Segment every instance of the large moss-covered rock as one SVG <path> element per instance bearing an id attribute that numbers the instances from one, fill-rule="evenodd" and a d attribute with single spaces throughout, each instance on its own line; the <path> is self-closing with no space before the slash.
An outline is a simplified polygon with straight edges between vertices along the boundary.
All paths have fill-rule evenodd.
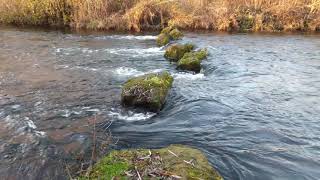
<path id="1" fill-rule="evenodd" d="M 162 29 L 161 33 L 165 34 L 169 34 L 173 29 L 176 29 L 172 26 L 168 26 L 168 27 Z"/>
<path id="2" fill-rule="evenodd" d="M 213 180 L 221 180 L 223 179 L 215 169 L 211 167 L 203 153 L 196 149 L 187 146 L 179 145 L 172 145 L 166 148 L 150 150 L 145 149 L 114 151 L 97 163 L 93 168 L 88 178 L 91 179 L 133 179 L 150 179 L 177 179 L 190 180 L 194 179 Z"/>
<path id="3" fill-rule="evenodd" d="M 165 102 L 168 93 L 172 85 L 173 81 L 173 77 L 167 72 L 163 72 L 161 73 L 154 73 L 145 75 L 138 77 L 133 78 L 127 81 L 124 85 L 122 90 L 121 99 L 123 105 L 128 106 L 141 107 L 151 111 L 156 112 L 160 111 Z"/>
<path id="4" fill-rule="evenodd" d="M 160 46 L 164 46 L 168 44 L 171 40 L 177 40 L 182 39 L 183 35 L 184 36 L 182 32 L 178 30 L 178 29 L 171 26 L 164 28 L 158 36 L 156 42 L 157 40 L 157 45 Z"/>
<path id="5" fill-rule="evenodd" d="M 208 54 L 207 50 L 205 49 L 202 50 L 194 52 L 190 52 L 185 54 L 184 55 L 178 62 L 178 68 L 184 70 L 192 71 L 196 72 L 200 72 L 201 68 L 201 64 L 202 60 L 206 58 Z"/>
<path id="6" fill-rule="evenodd" d="M 157 44 L 157 45 L 161 47 L 162 46 L 163 46 L 167 45 L 170 41 L 170 36 L 168 34 L 162 33 L 159 35 L 158 36 L 156 40 Z"/>
<path id="7" fill-rule="evenodd" d="M 185 45 L 179 44 L 174 44 L 170 46 L 166 49 L 165 56 L 164 54 L 165 58 L 166 58 L 173 61 L 177 61 L 181 59 L 184 55 L 184 54 L 192 51 L 194 47 L 192 44 L 183 44 Z"/>
<path id="8" fill-rule="evenodd" d="M 183 35 L 184 36 L 182 32 L 175 28 L 174 30 L 173 28 L 172 32 L 171 30 L 169 34 L 171 39 L 173 40 L 177 40 L 182 39 Z"/>

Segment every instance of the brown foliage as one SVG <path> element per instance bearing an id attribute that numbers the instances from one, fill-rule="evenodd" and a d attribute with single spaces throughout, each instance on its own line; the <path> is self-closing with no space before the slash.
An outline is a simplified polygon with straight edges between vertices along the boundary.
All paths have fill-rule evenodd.
<path id="1" fill-rule="evenodd" d="M 67 25 L 71 27 L 76 28 L 111 30 L 128 30 L 139 31 L 149 29 L 159 29 L 168 25 L 172 25 L 186 29 L 200 29 L 230 31 L 313 31 L 320 30 L 320 0 L 0 0 L 0 22 L 4 23 L 19 24 L 62 26 Z"/>

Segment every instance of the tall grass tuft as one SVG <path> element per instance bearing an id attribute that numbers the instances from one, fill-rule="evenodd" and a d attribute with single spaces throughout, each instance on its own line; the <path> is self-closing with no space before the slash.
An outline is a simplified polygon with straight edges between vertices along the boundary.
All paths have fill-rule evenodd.
<path id="1" fill-rule="evenodd" d="M 159 29 L 165 26 L 171 25 L 186 29 L 199 29 L 229 31 L 320 31 L 320 0 L 0 0 L 0 22 L 5 23 L 21 25 L 38 25 L 61 26 L 69 26 L 73 28 L 80 29 L 125 30 L 139 31 L 150 29 Z"/>

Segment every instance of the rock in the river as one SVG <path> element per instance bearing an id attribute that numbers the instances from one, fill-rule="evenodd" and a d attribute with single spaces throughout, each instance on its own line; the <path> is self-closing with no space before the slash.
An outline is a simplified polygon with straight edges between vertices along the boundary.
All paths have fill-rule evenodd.
<path id="1" fill-rule="evenodd" d="M 162 33 L 159 35 L 158 36 L 156 40 L 157 44 L 157 45 L 161 47 L 162 46 L 163 46 L 167 45 L 170 41 L 170 36 L 168 34 Z"/>
<path id="2" fill-rule="evenodd" d="M 207 50 L 205 49 L 203 49 L 199 51 L 185 53 L 183 57 L 178 61 L 178 68 L 184 70 L 192 71 L 196 72 L 200 72 L 201 68 L 201 64 L 202 60 L 206 58 L 208 54 Z"/>
<path id="3" fill-rule="evenodd" d="M 160 73 L 154 73 L 145 75 L 138 77 L 133 78 L 127 81 L 124 85 L 122 89 L 121 100 L 123 105 L 128 106 L 140 107 L 144 108 L 153 112 L 159 112 L 162 108 L 165 102 L 167 94 L 172 86 L 173 81 L 173 77 L 167 72 Z"/>
<path id="4" fill-rule="evenodd" d="M 175 28 L 175 29 L 172 30 L 169 34 L 172 40 L 177 40 L 182 39 L 183 35 L 184 36 L 182 32 Z"/>
<path id="5" fill-rule="evenodd" d="M 174 29 L 175 29 L 173 26 L 169 26 L 167 27 L 163 29 L 162 29 L 161 33 L 168 34 Z"/>
<path id="6" fill-rule="evenodd" d="M 194 45 L 190 44 L 183 44 L 185 45 L 179 44 L 173 44 L 167 48 L 164 56 L 168 59 L 173 61 L 177 61 L 181 59 L 184 55 L 184 54 L 192 51 L 194 47 Z"/>
<path id="7" fill-rule="evenodd" d="M 213 168 L 210 165 L 204 154 L 198 150 L 187 146 L 179 145 L 172 145 L 166 148 L 150 150 L 146 149 L 138 149 L 115 151 L 112 152 L 96 164 L 89 175 L 88 179 L 161 179 L 181 179 L 185 180 L 190 179 L 219 180 L 223 180 L 220 174 Z"/>
<path id="8" fill-rule="evenodd" d="M 176 28 L 169 26 L 171 27 L 164 28 L 161 32 L 161 34 L 159 34 L 156 41 L 157 41 L 157 45 L 160 46 L 164 46 L 168 44 L 171 40 L 178 40 L 182 38 L 184 36 L 183 33 Z"/>

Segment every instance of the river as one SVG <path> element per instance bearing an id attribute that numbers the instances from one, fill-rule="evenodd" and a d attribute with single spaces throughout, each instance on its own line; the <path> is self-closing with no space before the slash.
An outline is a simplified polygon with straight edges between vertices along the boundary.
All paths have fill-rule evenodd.
<path id="1" fill-rule="evenodd" d="M 133 148 L 156 148 L 174 144 L 183 144 L 195 147 L 204 152 L 213 166 L 219 171 L 226 180 L 262 180 L 281 179 L 316 180 L 320 179 L 320 35 L 296 34 L 245 34 L 209 33 L 187 33 L 182 42 L 192 42 L 200 48 L 208 48 L 210 55 L 203 63 L 203 70 L 198 74 L 177 71 L 174 65 L 163 58 L 164 50 L 155 46 L 155 35 L 133 35 L 98 33 L 73 33 L 57 31 L 0 27 L 0 179 L 68 179 L 68 167 L 91 158 L 93 126 L 98 133 L 97 145 L 112 144 L 107 147 L 114 149 Z M 168 70 L 175 79 L 164 109 L 158 114 L 138 112 L 132 109 L 125 109 L 120 106 L 121 85 L 129 78 L 152 72 L 158 72 Z"/>

